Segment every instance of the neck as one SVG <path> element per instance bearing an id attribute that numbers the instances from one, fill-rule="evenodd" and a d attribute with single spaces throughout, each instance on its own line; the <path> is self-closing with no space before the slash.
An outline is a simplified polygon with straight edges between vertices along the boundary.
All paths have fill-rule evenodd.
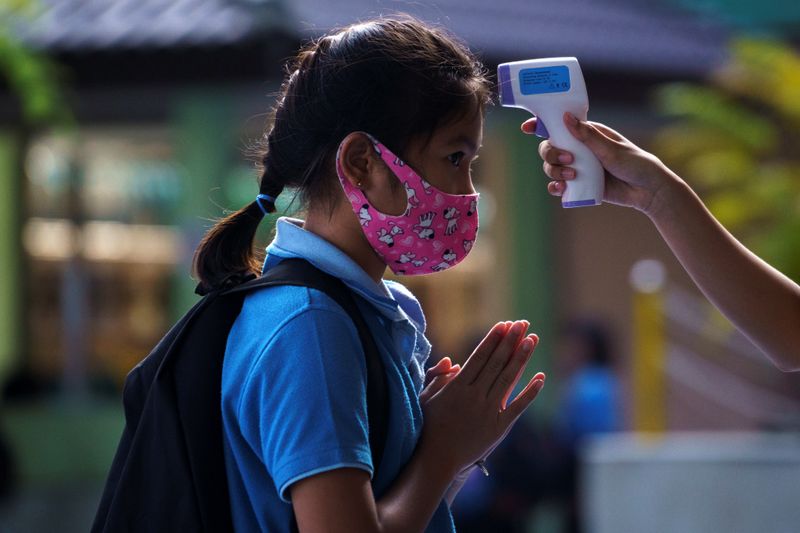
<path id="1" fill-rule="evenodd" d="M 309 209 L 304 225 L 304 229 L 318 235 L 334 245 L 345 253 L 363 269 L 376 283 L 380 283 L 386 269 L 386 265 L 375 252 L 369 244 L 361 228 L 357 218 L 348 203 L 344 201 L 339 201 L 331 214 L 327 208 Z"/>

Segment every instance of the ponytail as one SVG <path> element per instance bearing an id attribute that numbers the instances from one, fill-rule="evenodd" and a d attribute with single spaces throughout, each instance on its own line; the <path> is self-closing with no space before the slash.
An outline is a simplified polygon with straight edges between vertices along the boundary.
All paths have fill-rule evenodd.
<path id="1" fill-rule="evenodd" d="M 256 201 L 219 220 L 204 236 L 195 252 L 193 260 L 193 274 L 201 281 L 197 291 L 203 294 L 225 285 L 227 281 L 238 275 L 242 277 L 260 272 L 260 265 L 253 251 L 253 242 L 256 231 L 264 214 Z"/>
<path id="2" fill-rule="evenodd" d="M 198 292 L 204 294 L 250 275 L 259 275 L 262 266 L 253 249 L 253 243 L 258 226 L 264 216 L 275 211 L 275 201 L 283 187 L 267 179 L 266 170 L 268 162 L 266 156 L 262 162 L 265 171 L 261 179 L 261 189 L 272 189 L 269 193 L 261 192 L 254 201 L 243 208 L 221 219 L 206 233 L 195 251 L 193 262 L 193 273 L 199 280 Z"/>

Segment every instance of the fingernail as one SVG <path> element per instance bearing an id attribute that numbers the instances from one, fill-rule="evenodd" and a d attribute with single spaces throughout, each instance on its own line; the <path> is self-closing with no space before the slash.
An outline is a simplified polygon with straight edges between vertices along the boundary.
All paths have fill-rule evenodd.
<path id="1" fill-rule="evenodd" d="M 569 113 L 565 113 L 565 118 L 567 122 L 571 125 L 576 126 L 578 125 L 578 120 L 573 114 Z"/>
<path id="2" fill-rule="evenodd" d="M 535 344 L 531 338 L 527 337 L 522 341 L 521 346 L 521 348 L 524 354 L 526 355 L 530 354 L 533 350 L 535 346 Z"/>
<path id="3" fill-rule="evenodd" d="M 560 153 L 558 157 L 559 162 L 566 164 L 570 163 L 572 161 L 572 157 L 570 154 L 566 153 Z"/>
<path id="4" fill-rule="evenodd" d="M 533 388 L 537 393 L 542 389 L 544 385 L 544 381 L 542 380 L 535 380 L 533 384 Z"/>
<path id="5" fill-rule="evenodd" d="M 567 168 L 567 169 L 562 170 L 561 175 L 562 177 L 566 179 L 570 179 L 575 177 L 575 171 L 572 169 Z"/>

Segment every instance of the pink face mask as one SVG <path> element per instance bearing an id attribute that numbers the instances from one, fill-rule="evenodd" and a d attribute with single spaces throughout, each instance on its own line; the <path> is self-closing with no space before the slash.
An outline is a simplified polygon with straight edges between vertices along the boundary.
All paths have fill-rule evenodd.
<path id="1" fill-rule="evenodd" d="M 368 200 L 362 190 L 353 185 L 345 178 L 340 164 L 338 150 L 336 160 L 337 172 L 344 191 L 360 221 L 362 229 L 372 247 L 394 273 L 402 275 L 422 275 L 441 271 L 456 265 L 466 257 L 474 245 L 478 229 L 477 194 L 453 195 L 438 190 L 416 173 L 382 144 L 367 134 L 373 143 L 375 150 L 404 187 L 407 195 L 407 207 L 404 214 L 398 216 L 381 213 Z"/>

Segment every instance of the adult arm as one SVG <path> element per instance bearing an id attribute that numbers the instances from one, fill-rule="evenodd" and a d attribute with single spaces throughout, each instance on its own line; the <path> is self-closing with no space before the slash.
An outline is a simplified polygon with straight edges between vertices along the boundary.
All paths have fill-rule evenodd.
<path id="1" fill-rule="evenodd" d="M 570 115 L 565 115 L 564 121 L 572 134 L 592 150 L 606 170 L 606 202 L 637 208 L 648 216 L 676 257 L 706 297 L 780 369 L 787 372 L 800 370 L 800 286 L 761 259 L 739 242 L 717 221 L 690 187 L 655 156 L 643 150 L 612 129 L 602 124 L 578 121 Z M 552 180 L 547 186 L 550 193 L 557 196 L 562 194 L 569 180 L 574 179 L 575 171 L 570 166 L 572 155 L 553 146 L 546 141 L 540 145 L 545 171 Z M 536 122 L 530 121 L 523 125 L 523 131 L 532 132 Z"/>
<path id="2" fill-rule="evenodd" d="M 654 200 L 648 215 L 676 257 L 706 297 L 780 369 L 787 372 L 800 370 L 800 286 L 764 261 L 740 243 L 717 221 L 690 187 L 675 176 L 671 176 Z"/>

